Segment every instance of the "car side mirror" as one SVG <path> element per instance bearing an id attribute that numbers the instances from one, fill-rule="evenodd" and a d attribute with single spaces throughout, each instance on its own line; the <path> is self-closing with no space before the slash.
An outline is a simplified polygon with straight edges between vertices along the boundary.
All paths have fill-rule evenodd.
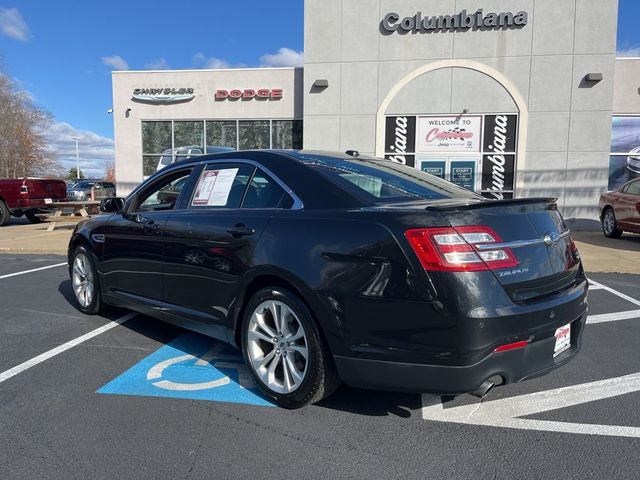
<path id="1" fill-rule="evenodd" d="M 125 202 L 123 198 L 117 197 L 113 197 L 111 198 L 107 198 L 102 200 L 99 207 L 101 212 L 106 213 L 116 213 L 122 211 L 124 207 Z"/>

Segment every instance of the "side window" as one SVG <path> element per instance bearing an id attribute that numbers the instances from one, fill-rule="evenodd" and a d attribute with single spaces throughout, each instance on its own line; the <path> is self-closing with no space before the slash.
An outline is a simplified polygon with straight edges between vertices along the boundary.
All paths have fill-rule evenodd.
<path id="1" fill-rule="evenodd" d="M 248 183 L 253 174 L 255 167 L 244 164 L 226 164 L 214 163 L 208 165 L 200 176 L 190 203 L 190 208 L 239 208 Z"/>
<path id="2" fill-rule="evenodd" d="M 242 204 L 242 208 L 263 208 L 267 209 L 280 208 L 288 209 L 292 207 L 293 203 L 293 199 L 272 179 L 267 175 L 258 169 L 252 179 Z"/>
<path id="3" fill-rule="evenodd" d="M 182 171 L 176 172 L 163 178 L 158 182 L 154 183 L 147 191 L 143 191 L 141 195 L 132 206 L 132 211 L 151 211 L 170 210 L 174 209 L 182 188 L 186 185 L 192 169 Z"/>
<path id="4" fill-rule="evenodd" d="M 625 192 L 626 193 L 633 195 L 640 195 L 640 181 L 636 181 L 631 183 L 626 187 Z"/>

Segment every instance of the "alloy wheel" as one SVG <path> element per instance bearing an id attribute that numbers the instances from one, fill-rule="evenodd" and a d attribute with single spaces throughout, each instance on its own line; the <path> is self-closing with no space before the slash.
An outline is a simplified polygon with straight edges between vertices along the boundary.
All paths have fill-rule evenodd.
<path id="1" fill-rule="evenodd" d="M 247 352 L 252 368 L 263 383 L 272 391 L 282 394 L 288 394 L 296 390 L 304 380 L 308 369 L 308 342 L 303 326 L 295 312 L 284 303 L 276 300 L 267 300 L 259 305 L 253 312 L 248 323 L 247 340 Z"/>
<path id="2" fill-rule="evenodd" d="M 95 291 L 94 276 L 90 261 L 86 254 L 82 253 L 78 253 L 74 260 L 72 270 L 72 285 L 75 296 L 80 305 L 84 308 L 86 308 L 90 306 L 93 300 Z"/>
<path id="3" fill-rule="evenodd" d="M 604 215 L 603 223 L 604 225 L 605 233 L 610 234 L 614 231 L 615 227 L 615 219 L 613 214 L 611 210 L 607 210 L 607 211 Z"/>

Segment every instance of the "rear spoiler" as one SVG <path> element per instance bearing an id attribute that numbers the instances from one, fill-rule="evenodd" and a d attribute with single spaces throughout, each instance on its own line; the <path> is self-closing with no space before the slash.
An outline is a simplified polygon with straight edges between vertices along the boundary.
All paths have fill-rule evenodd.
<path id="1" fill-rule="evenodd" d="M 522 198 L 497 200 L 485 199 L 474 202 L 445 203 L 438 205 L 431 205 L 426 207 L 426 210 L 430 211 L 445 212 L 443 211 L 470 210 L 487 207 L 491 205 L 502 206 L 509 206 L 526 205 L 543 203 L 556 205 L 557 197 L 533 197 L 529 198 Z"/>

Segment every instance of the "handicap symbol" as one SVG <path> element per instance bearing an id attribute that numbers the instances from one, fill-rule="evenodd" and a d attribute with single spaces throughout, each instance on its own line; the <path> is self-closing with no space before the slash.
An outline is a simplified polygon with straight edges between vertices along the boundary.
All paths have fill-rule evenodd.
<path id="1" fill-rule="evenodd" d="M 189 332 L 185 332 L 137 363 L 99 389 L 98 393 L 107 394 L 181 398 L 186 399 L 228 402 L 264 406 L 274 406 L 268 400 L 260 395 L 259 390 L 240 353 L 232 347 L 209 337 Z"/>
<path id="2" fill-rule="evenodd" d="M 156 364 L 147 372 L 147 379 L 148 381 L 159 380 L 153 382 L 154 386 L 167 390 L 180 391 L 189 391 L 204 390 L 223 386 L 229 384 L 231 380 L 230 376 L 225 375 L 221 378 L 206 382 L 192 383 L 180 383 L 168 380 L 161 380 L 164 371 L 170 366 L 197 359 L 195 366 L 204 366 L 209 365 L 218 370 L 227 369 L 236 370 L 238 378 L 238 383 L 241 388 L 251 389 L 256 387 L 241 357 L 237 355 L 221 354 L 226 346 L 220 343 L 216 343 L 212 348 L 199 358 L 194 355 L 186 354 L 167 359 Z"/>

